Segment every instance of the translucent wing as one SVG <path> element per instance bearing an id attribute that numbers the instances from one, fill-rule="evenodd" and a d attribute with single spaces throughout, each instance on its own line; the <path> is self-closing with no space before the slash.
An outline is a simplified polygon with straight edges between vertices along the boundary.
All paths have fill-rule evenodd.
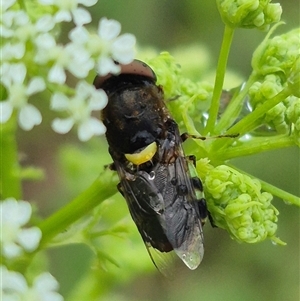
<path id="1" fill-rule="evenodd" d="M 156 171 L 155 186 L 160 187 L 161 190 L 165 208 L 164 213 L 159 218 L 160 223 L 163 227 L 164 232 L 173 248 L 176 253 L 187 266 L 191 269 L 196 269 L 199 265 L 204 255 L 203 234 L 200 219 L 199 209 L 192 182 L 188 175 L 188 173 L 185 158 L 179 155 L 174 162 L 167 165 L 159 165 Z"/>
<path id="2" fill-rule="evenodd" d="M 149 173 L 143 170 L 135 172 L 134 175 L 128 174 L 116 164 L 117 169 L 121 177 L 121 190 L 128 204 L 129 209 L 133 219 L 145 243 L 149 253 L 153 261 L 160 271 L 165 274 L 165 262 L 160 258 L 170 257 L 165 255 L 160 256 L 159 252 L 167 253 L 173 250 L 190 269 L 194 269 L 198 267 L 202 259 L 204 251 L 203 246 L 203 236 L 196 199 L 191 181 L 185 169 L 185 157 L 178 157 L 175 162 L 167 165 L 157 164 L 153 168 Z M 167 258 L 166 261 L 173 261 Z"/>

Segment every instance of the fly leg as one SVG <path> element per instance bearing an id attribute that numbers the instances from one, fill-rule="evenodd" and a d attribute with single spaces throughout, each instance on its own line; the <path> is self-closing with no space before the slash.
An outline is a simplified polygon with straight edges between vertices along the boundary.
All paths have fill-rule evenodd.
<path id="1" fill-rule="evenodd" d="M 125 196 L 122 185 L 120 184 L 122 183 L 118 183 L 117 186 L 118 191 L 120 192 L 123 197 L 125 197 Z"/>
<path id="2" fill-rule="evenodd" d="M 208 139 L 223 138 L 235 138 L 239 136 L 239 134 L 228 134 L 220 135 L 209 137 L 194 135 L 190 134 L 185 132 L 186 133 L 181 134 L 181 138 L 182 142 L 185 142 L 188 138 L 204 140 Z"/>
<path id="3" fill-rule="evenodd" d="M 116 168 L 114 163 L 112 163 L 104 165 L 104 169 L 106 170 L 109 169 L 113 171 L 116 171 Z"/>
<path id="4" fill-rule="evenodd" d="M 200 198 L 202 199 L 197 200 L 197 203 L 199 208 L 200 218 L 202 224 L 203 226 L 205 222 L 207 218 L 208 218 L 212 227 L 217 227 L 214 222 L 210 212 L 208 210 L 206 201 L 204 197 Z M 194 188 L 202 192 L 203 192 L 203 185 L 201 181 L 198 177 L 194 177 L 193 176 L 192 181 Z M 195 156 L 191 155 L 193 156 L 189 156 L 189 159 L 193 162 L 194 166 L 196 165 L 195 162 Z"/>
<path id="5" fill-rule="evenodd" d="M 203 136 L 192 135 L 186 132 L 181 134 L 181 138 L 182 142 L 185 142 L 188 138 L 192 138 L 196 139 L 205 140 L 208 138 Z"/>
<path id="6" fill-rule="evenodd" d="M 212 227 L 217 227 L 216 224 L 215 224 L 210 212 L 208 211 L 207 206 L 206 200 L 203 198 L 199 200 L 198 203 L 200 215 L 201 220 L 202 224 L 204 224 L 207 217 L 208 217 L 209 220 Z"/>

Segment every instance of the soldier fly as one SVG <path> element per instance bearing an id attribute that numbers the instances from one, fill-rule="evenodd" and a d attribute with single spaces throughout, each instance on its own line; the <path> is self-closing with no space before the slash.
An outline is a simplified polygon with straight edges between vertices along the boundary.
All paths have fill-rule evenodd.
<path id="1" fill-rule="evenodd" d="M 168 253 L 174 250 L 177 256 L 191 269 L 196 269 L 202 260 L 204 253 L 204 241 L 202 228 L 208 215 L 201 180 L 194 175 L 195 160 L 193 156 L 185 157 L 182 146 L 188 135 L 180 135 L 177 123 L 172 118 L 164 102 L 163 90 L 161 86 L 156 85 L 156 76 L 150 67 L 141 61 L 135 60 L 129 65 L 121 65 L 121 71 L 119 75 L 96 76 L 94 84 L 97 89 L 103 89 L 109 97 L 108 105 L 103 109 L 101 118 L 107 129 L 106 136 L 109 146 L 109 152 L 113 160 L 112 169 L 117 171 L 120 181 L 117 188 L 125 198 L 132 217 L 142 237 L 151 258 L 158 269 L 164 273 L 164 264 L 160 260 L 162 254 Z"/>

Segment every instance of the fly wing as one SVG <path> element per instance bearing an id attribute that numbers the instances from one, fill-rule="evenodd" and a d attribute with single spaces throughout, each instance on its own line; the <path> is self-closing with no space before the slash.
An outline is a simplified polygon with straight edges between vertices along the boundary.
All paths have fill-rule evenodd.
<path id="1" fill-rule="evenodd" d="M 172 264 L 176 256 L 170 252 L 174 249 L 166 236 L 163 228 L 158 217 L 164 212 L 164 202 L 161 194 L 154 185 L 153 180 L 149 174 L 143 171 L 136 172 L 134 176 L 128 174 L 116 162 L 116 167 L 120 176 L 120 189 L 126 200 L 131 215 L 142 237 L 148 252 L 154 264 L 161 273 L 170 279 L 172 275 Z"/>
<path id="2" fill-rule="evenodd" d="M 185 157 L 178 157 L 175 162 L 167 165 L 163 164 L 157 164 L 149 173 L 141 170 L 136 172 L 132 175 L 126 176 L 126 172 L 117 165 L 117 169 L 120 175 L 122 191 L 127 202 L 132 217 L 145 243 L 151 257 L 153 261 L 160 271 L 164 269 L 163 264 L 159 263 L 161 256 L 156 254 L 156 250 L 167 253 L 174 250 L 181 260 L 191 269 L 197 268 L 203 257 L 204 250 L 203 245 L 203 236 L 196 199 L 192 184 L 187 172 L 185 164 Z"/>
<path id="3" fill-rule="evenodd" d="M 148 253 L 151 259 L 155 266 L 159 271 L 161 273 L 166 277 L 169 279 L 174 279 L 174 274 L 175 276 L 178 272 L 178 268 L 179 258 L 177 255 L 174 251 L 174 250 L 167 253 L 158 251 L 157 249 L 152 247 L 149 243 L 145 243 Z"/>
<path id="4" fill-rule="evenodd" d="M 183 156 L 178 156 L 173 163 L 166 165 L 159 165 L 155 173 L 154 185 L 160 189 L 164 203 L 164 213 L 157 217 L 163 228 L 165 234 L 176 253 L 187 266 L 191 269 L 196 269 L 199 265 L 204 255 L 203 234 L 200 218 L 199 209 L 195 192 L 192 182 L 189 176 L 185 159 Z"/>
<path id="5" fill-rule="evenodd" d="M 160 192 L 155 185 L 149 174 L 143 171 L 138 171 L 129 179 L 128 177 L 122 178 L 120 183 L 132 217 L 137 226 L 140 233 L 146 243 L 150 243 L 155 248 L 162 252 L 168 252 L 172 250 L 172 248 L 164 232 L 159 220 L 159 216 L 164 213 L 164 201 Z"/>

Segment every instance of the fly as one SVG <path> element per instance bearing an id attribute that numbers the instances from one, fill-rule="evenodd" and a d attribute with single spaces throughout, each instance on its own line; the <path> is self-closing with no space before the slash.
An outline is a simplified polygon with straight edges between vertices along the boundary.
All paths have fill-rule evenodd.
<path id="1" fill-rule="evenodd" d="M 173 119 L 165 105 L 162 86 L 156 85 L 156 76 L 150 67 L 141 61 L 135 60 L 129 65 L 121 65 L 121 71 L 119 75 L 96 76 L 94 84 L 97 89 L 103 89 L 108 95 L 108 105 L 103 109 L 101 118 L 107 129 L 106 136 L 109 146 L 109 152 L 113 160 L 112 168 L 117 171 L 120 181 L 117 187 L 126 200 L 131 215 L 147 248 L 149 254 L 157 268 L 164 273 L 165 266 L 163 256 L 173 250 L 189 269 L 197 269 L 204 255 L 204 241 L 202 228 L 208 215 L 201 181 L 195 174 L 195 160 L 194 156 L 186 157 L 183 151 L 182 144 L 188 136 L 184 134 L 180 135 L 177 123 Z"/>

